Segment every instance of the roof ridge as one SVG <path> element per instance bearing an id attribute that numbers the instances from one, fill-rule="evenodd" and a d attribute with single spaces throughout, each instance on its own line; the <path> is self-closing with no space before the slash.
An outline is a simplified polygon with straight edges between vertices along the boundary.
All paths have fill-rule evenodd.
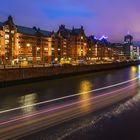
<path id="1" fill-rule="evenodd" d="M 16 25 L 16 27 L 21 27 L 31 29 L 35 30 L 33 28 L 33 27 L 22 26 L 20 25 Z"/>

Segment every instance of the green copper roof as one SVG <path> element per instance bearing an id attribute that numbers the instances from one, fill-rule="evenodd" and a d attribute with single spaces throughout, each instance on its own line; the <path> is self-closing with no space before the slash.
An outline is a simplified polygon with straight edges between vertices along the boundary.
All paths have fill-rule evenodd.
<path id="1" fill-rule="evenodd" d="M 42 35 L 46 36 L 50 36 L 51 32 L 43 30 L 38 30 L 34 28 L 25 27 L 21 26 L 17 26 L 17 32 L 20 33 L 30 35 L 35 35 L 38 33 L 36 32 L 40 32 Z"/>
<path id="2" fill-rule="evenodd" d="M 32 28 L 25 27 L 21 26 L 17 26 L 17 32 L 20 33 L 31 35 L 35 35 L 36 34 L 36 30 L 35 30 Z"/>
<path id="3" fill-rule="evenodd" d="M 81 33 L 81 29 L 78 29 L 76 28 L 72 30 L 72 34 L 77 35 L 79 35 Z"/>
<path id="4" fill-rule="evenodd" d="M 43 30 L 38 31 L 43 34 L 45 36 L 50 36 L 51 34 L 51 32 Z"/>

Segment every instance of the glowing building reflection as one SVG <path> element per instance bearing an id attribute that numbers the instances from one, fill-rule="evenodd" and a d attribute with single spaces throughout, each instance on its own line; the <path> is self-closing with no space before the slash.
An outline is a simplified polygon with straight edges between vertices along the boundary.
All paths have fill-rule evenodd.
<path id="1" fill-rule="evenodd" d="M 86 80 L 84 82 L 83 80 L 80 84 L 80 91 L 81 95 L 80 93 L 80 98 L 79 98 L 81 102 L 81 104 L 80 104 L 82 108 L 82 110 L 86 112 L 90 110 L 90 103 L 91 93 L 88 93 L 88 91 L 92 90 L 92 83 L 90 81 Z"/>
<path id="2" fill-rule="evenodd" d="M 28 106 L 33 104 L 36 103 L 37 99 L 37 94 L 36 93 L 32 93 L 21 97 L 19 101 L 20 102 L 20 106 L 23 107 L 25 106 L 26 107 L 22 109 L 22 112 L 25 113 L 31 113 L 35 111 L 35 106 Z"/>
<path id="3" fill-rule="evenodd" d="M 132 66 L 130 69 L 130 79 L 133 79 L 140 76 L 140 65 L 138 66 Z M 130 83 L 133 83 L 134 85 L 134 83 L 138 85 L 136 86 L 140 86 L 140 79 L 136 79 L 138 80 L 136 82 L 135 80 Z"/>
<path id="4" fill-rule="evenodd" d="M 136 77 L 137 75 L 137 66 L 132 66 L 130 69 L 130 79 L 132 79 Z"/>
<path id="5" fill-rule="evenodd" d="M 140 65 L 138 67 L 138 77 L 140 77 Z M 140 84 L 140 78 L 139 79 L 139 86 Z"/>

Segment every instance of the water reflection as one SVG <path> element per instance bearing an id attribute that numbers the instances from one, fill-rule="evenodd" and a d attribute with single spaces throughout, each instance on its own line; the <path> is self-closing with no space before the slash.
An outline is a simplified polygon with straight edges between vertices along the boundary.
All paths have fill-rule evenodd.
<path id="1" fill-rule="evenodd" d="M 80 86 L 80 90 L 79 91 L 81 94 L 79 98 L 80 101 L 82 101 L 80 105 L 82 108 L 82 110 L 87 111 L 91 110 L 90 109 L 90 104 L 89 106 L 90 102 L 89 100 L 91 97 L 91 93 L 84 93 L 89 91 L 92 90 L 93 86 L 92 88 L 92 83 L 90 81 L 86 80 L 83 81 L 81 81 Z"/>
<path id="2" fill-rule="evenodd" d="M 131 66 L 130 71 L 130 79 L 133 79 L 137 77 L 138 75 L 137 76 L 138 68 L 137 66 Z M 135 83 L 135 81 L 130 82 L 133 83 Z"/>
<path id="3" fill-rule="evenodd" d="M 31 113 L 35 111 L 35 106 L 30 106 L 27 105 L 29 105 L 33 104 L 37 102 L 37 93 L 33 93 L 20 97 L 19 101 L 20 105 L 20 107 L 26 106 L 29 107 L 22 108 L 22 112 L 25 113 Z"/>
<path id="4" fill-rule="evenodd" d="M 133 65 L 130 69 L 131 77 L 131 79 L 135 78 L 137 75 L 137 71 L 138 67 L 134 66 Z"/>
<path id="5" fill-rule="evenodd" d="M 138 77 L 140 77 L 140 65 L 138 65 Z M 140 84 L 140 78 L 138 80 L 139 82 L 139 86 Z"/>
<path id="6" fill-rule="evenodd" d="M 0 89 L 0 93 L 3 98 L 0 99 L 0 110 L 4 110 L 13 108 L 17 107 L 36 102 L 36 97 L 39 103 L 40 102 L 69 95 L 81 92 L 85 92 L 89 90 L 95 89 L 111 85 L 126 81 L 134 78 L 138 76 L 139 75 L 140 77 L 140 65 L 138 66 L 133 66 L 125 68 L 107 71 L 103 72 L 86 74 L 84 75 L 69 77 L 63 79 L 59 79 L 41 82 L 15 86 L 6 88 Z M 88 98 L 92 95 L 89 94 L 85 94 L 87 95 L 81 95 L 80 99 L 82 100 L 83 99 Z M 31 93 L 31 96 L 27 93 Z M 38 93 L 35 95 L 33 94 Z M 32 97 L 34 98 L 32 99 L 29 98 L 33 98 Z M 93 87 L 94 84 L 94 89 Z M 19 102 L 20 99 L 20 104 Z"/>

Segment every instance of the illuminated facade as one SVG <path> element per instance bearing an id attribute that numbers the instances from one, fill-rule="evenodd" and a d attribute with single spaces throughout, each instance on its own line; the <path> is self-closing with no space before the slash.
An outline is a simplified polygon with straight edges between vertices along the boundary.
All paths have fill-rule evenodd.
<path id="1" fill-rule="evenodd" d="M 88 39 L 88 52 L 87 56 L 88 60 L 99 61 L 112 61 L 117 59 L 118 57 L 117 48 L 113 47 L 111 43 L 109 43 L 103 36 L 103 38 L 99 40 L 94 38 L 94 36 L 90 36 Z"/>
<path id="2" fill-rule="evenodd" d="M 79 28 L 74 28 L 74 26 L 72 30 L 70 29 L 66 29 L 64 25 L 61 25 L 59 28 L 58 32 L 56 33 L 59 35 L 57 35 L 61 41 L 60 40 L 61 44 L 61 48 L 62 52 L 61 50 L 62 56 L 61 54 L 61 59 L 78 60 L 86 60 L 87 54 L 87 38 L 84 31 L 83 27 Z"/>
<path id="3" fill-rule="evenodd" d="M 91 61 L 89 60 L 102 61 L 110 61 L 112 60 L 119 59 L 121 54 L 124 56 L 128 56 L 128 58 L 134 58 L 139 56 L 139 48 L 134 46 L 133 47 L 132 41 L 133 43 L 133 37 L 129 35 L 125 36 L 125 45 L 123 45 L 123 49 L 119 50 L 119 48 L 115 46 L 114 46 L 106 40 L 107 38 L 103 36 L 103 37 L 99 39 L 95 39 L 94 36 L 87 37 L 85 34 L 83 27 L 81 25 L 81 28 L 77 28 L 67 29 L 64 24 L 60 26 L 57 32 L 51 31 L 53 32 L 42 30 L 39 28 L 35 27 L 31 28 L 20 26 L 15 24 L 12 17 L 10 16 L 9 16 L 7 21 L 5 22 L 0 22 L 0 64 L 17 64 L 24 61 L 28 62 L 30 64 L 40 64 L 65 61 L 69 62 L 78 60 Z"/>
<path id="4" fill-rule="evenodd" d="M 83 27 L 79 29 L 66 29 L 64 25 L 60 25 L 58 32 L 53 32 L 45 31 L 35 27 L 31 28 L 15 25 L 11 16 L 9 16 L 7 21 L 3 23 L 0 23 L 0 63 L 3 64 L 7 64 L 18 63 L 23 61 L 27 61 L 29 63 L 50 63 L 56 61 L 66 60 L 79 59 L 86 59 L 87 49 L 87 43 L 86 38 Z"/>
<path id="5" fill-rule="evenodd" d="M 80 26 L 82 27 L 78 29 L 74 28 L 72 29 L 70 39 L 70 47 L 69 45 L 70 49 L 70 57 L 74 60 L 86 60 L 88 47 L 87 44 L 87 38 L 84 32 L 84 30 L 82 26 Z"/>
<path id="6" fill-rule="evenodd" d="M 123 44 L 125 56 L 127 56 L 127 59 L 138 59 L 139 58 L 140 50 L 139 52 L 139 47 L 135 46 L 133 42 L 133 36 L 129 34 L 125 36 L 124 39 L 124 46 Z"/>
<path id="7" fill-rule="evenodd" d="M 71 56 L 70 55 L 69 42 L 70 38 L 70 34 L 71 30 L 67 29 L 66 29 L 65 25 L 60 25 L 58 30 L 57 33 L 57 39 L 58 53 L 59 53 L 58 58 L 59 61 L 63 61 L 66 60 L 64 61 L 70 60 Z"/>
<path id="8" fill-rule="evenodd" d="M 14 60 L 14 63 L 18 63 L 20 61 L 28 61 L 29 63 L 46 62 L 51 61 L 52 53 L 53 53 L 53 49 L 55 46 L 53 34 L 52 32 L 45 31 L 38 29 L 35 27 L 31 28 L 19 26 L 14 24 L 13 20 L 11 16 L 9 16 L 7 21 L 3 23 L 0 23 L 0 34 L 1 38 L 0 39 L 1 44 L 0 51 L 1 49 L 0 57 L 1 63 L 11 64 Z"/>

